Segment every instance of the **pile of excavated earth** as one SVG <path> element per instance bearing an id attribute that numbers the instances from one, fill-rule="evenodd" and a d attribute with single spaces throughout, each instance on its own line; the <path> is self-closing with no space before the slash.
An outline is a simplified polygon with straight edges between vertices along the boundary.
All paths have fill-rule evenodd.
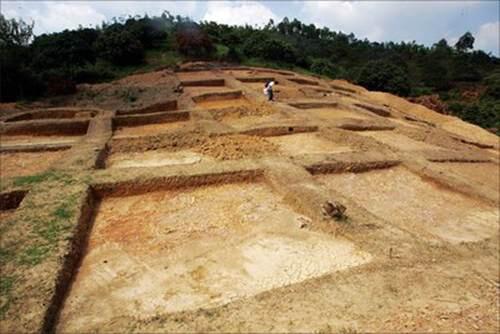
<path id="1" fill-rule="evenodd" d="M 499 137 L 478 127 L 386 93 L 371 92 L 342 80 L 329 80 L 265 68 L 231 67 L 208 63 L 188 63 L 176 69 L 134 75 L 109 84 L 81 85 L 75 95 L 42 101 L 30 106 L 3 105 L 0 114 L 1 145 L 0 238 L 1 279 L 0 332 L 296 332 L 499 332 Z M 268 102 L 261 91 L 268 80 L 276 80 L 274 102 Z"/>

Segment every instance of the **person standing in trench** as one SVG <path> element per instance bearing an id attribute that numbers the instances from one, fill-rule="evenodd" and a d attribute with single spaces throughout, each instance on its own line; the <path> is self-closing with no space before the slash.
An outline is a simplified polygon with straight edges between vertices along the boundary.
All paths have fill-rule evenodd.
<path id="1" fill-rule="evenodd" d="M 267 82 L 266 83 L 264 89 L 264 94 L 268 96 L 268 100 L 270 101 L 274 101 L 274 97 L 273 86 L 279 82 L 272 80 Z"/>

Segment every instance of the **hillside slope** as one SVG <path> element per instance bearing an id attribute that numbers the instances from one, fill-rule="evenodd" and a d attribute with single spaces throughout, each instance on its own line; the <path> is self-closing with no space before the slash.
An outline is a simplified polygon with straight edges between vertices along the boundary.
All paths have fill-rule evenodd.
<path id="1" fill-rule="evenodd" d="M 187 63 L 174 72 L 168 70 L 139 74 L 106 84 L 79 86 L 76 94 L 40 102 L 34 109 L 16 109 L 8 105 L 0 117 L 1 207 L 1 329 L 6 332 L 240 332 L 388 332 L 431 331 L 498 332 L 500 137 L 454 117 L 443 115 L 390 94 L 370 91 L 342 80 L 327 80 L 286 71 L 252 67 L 227 67 L 201 62 Z M 262 91 L 265 82 L 276 80 L 274 102 L 267 101 Z"/>

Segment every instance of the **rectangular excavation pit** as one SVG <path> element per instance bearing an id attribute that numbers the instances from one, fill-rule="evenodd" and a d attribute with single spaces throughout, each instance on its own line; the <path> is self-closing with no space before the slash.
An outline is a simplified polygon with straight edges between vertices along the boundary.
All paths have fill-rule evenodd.
<path id="1" fill-rule="evenodd" d="M 217 76 L 214 72 L 207 70 L 199 70 L 199 71 L 177 72 L 176 71 L 176 75 L 182 83 L 183 81 L 208 80 L 206 81 L 215 80 L 223 80 L 225 79 L 217 78 Z"/>
<path id="2" fill-rule="evenodd" d="M 398 166 L 388 169 L 374 170 L 363 173 L 322 174 L 314 177 L 320 182 L 349 198 L 380 218 L 395 225 L 418 238 L 436 241 L 444 241 L 452 243 L 473 242 L 494 236 L 498 233 L 498 225 L 499 213 L 498 209 L 485 203 L 441 187 L 429 180 L 424 179 L 402 167 Z"/>
<path id="3" fill-rule="evenodd" d="M 369 116 L 353 111 L 340 108 L 311 108 L 313 109 L 308 109 L 304 111 L 311 115 L 319 118 L 325 120 L 353 119 L 358 120 L 369 120 L 370 118 Z"/>
<path id="4" fill-rule="evenodd" d="M 159 167 L 196 164 L 201 162 L 210 161 L 215 161 L 215 159 L 199 153 L 192 150 L 186 149 L 175 151 L 164 149 L 152 150 L 140 152 L 118 152 L 110 154 L 107 158 L 105 164 L 105 168 L 130 168 Z"/>
<path id="5" fill-rule="evenodd" d="M 169 112 L 146 114 L 138 115 L 118 116 L 113 119 L 114 137 L 131 137 L 153 135 L 164 133 L 185 126 L 190 117 L 189 111 L 184 111 L 182 112 Z"/>
<path id="6" fill-rule="evenodd" d="M 15 191 L 7 192 L 0 193 L 0 227 L 3 222 L 7 221 L 7 219 L 11 217 L 14 212 L 20 205 L 22 201 L 27 193 L 27 191 L 23 190 L 19 190 Z"/>
<path id="7" fill-rule="evenodd" d="M 346 145 L 339 145 L 326 139 L 320 137 L 317 133 L 310 132 L 308 133 L 301 133 L 267 138 L 270 142 L 278 146 L 281 152 L 291 156 L 305 154 L 330 154 L 344 152 L 349 152 L 354 151 Z"/>
<path id="8" fill-rule="evenodd" d="M 45 171 L 55 163 L 63 158 L 66 152 L 66 149 L 58 149 L 56 150 L 19 151 L 5 152 L 0 152 L 0 177 L 5 177 L 24 176 L 37 174 Z"/>
<path id="9" fill-rule="evenodd" d="M 403 151 L 409 151 L 432 150 L 438 150 L 442 149 L 438 146 L 415 140 L 403 135 L 390 131 L 365 131 L 363 132 L 359 132 L 359 135 L 370 137 L 381 143 L 385 144 L 395 149 Z"/>
<path id="10" fill-rule="evenodd" d="M 54 119 L 77 118 L 91 118 L 97 115 L 98 111 L 93 109 L 87 109 L 65 108 L 55 108 L 49 109 L 39 110 L 27 112 L 21 114 L 10 118 L 5 121 L 8 122 L 12 122 L 32 120 L 49 119 Z"/>
<path id="11" fill-rule="evenodd" d="M 298 88 L 279 84 L 273 87 L 274 97 L 275 101 L 282 101 L 290 99 L 298 99 L 307 97 L 305 93 Z M 249 83 L 244 83 L 246 87 L 250 87 L 253 90 L 259 93 L 264 95 L 263 91 L 264 87 L 264 83 L 256 82 L 251 82 Z"/>
<path id="12" fill-rule="evenodd" d="M 336 102 L 318 102 L 309 101 L 305 102 L 295 102 L 287 103 L 291 106 L 300 109 L 315 109 L 330 108 L 334 108 L 338 107 L 338 103 Z"/>
<path id="13" fill-rule="evenodd" d="M 365 104 L 355 103 L 354 105 L 359 108 L 366 110 L 380 116 L 385 117 L 390 117 L 391 114 L 389 110 L 385 108 L 369 105 Z"/>
<path id="14" fill-rule="evenodd" d="M 82 136 L 86 134 L 89 124 L 89 120 L 76 120 L 59 120 L 61 121 L 51 120 L 23 121 L 2 124 L 0 135 L 0 145 L 4 147 L 24 146 L 32 144 L 41 145 L 72 144 L 78 140 Z"/>
<path id="15" fill-rule="evenodd" d="M 270 81 L 274 81 L 276 79 L 273 77 L 257 76 L 253 77 L 249 76 L 251 77 L 237 77 L 236 79 L 244 83 L 259 83 L 262 85 L 259 86 L 264 86 L 261 84 L 266 83 Z"/>
<path id="16" fill-rule="evenodd" d="M 307 218 L 297 213 L 264 183 L 257 180 L 168 189 L 118 197 L 104 196 L 97 207 L 86 250 L 62 309 L 56 328 L 56 332 L 92 332 L 116 317 L 133 315 L 136 320 L 149 318 L 156 315 L 216 307 L 270 290 L 369 262 L 372 258 L 369 254 L 356 249 L 352 243 L 329 235 L 300 228 L 300 221 Z M 121 332 L 125 328 L 113 328 Z"/>
<path id="17" fill-rule="evenodd" d="M 465 181 L 477 185 L 488 188 L 493 192 L 496 192 L 498 198 L 500 187 L 500 167 L 497 163 L 485 162 L 474 163 L 468 162 L 441 162 L 437 163 L 432 163 L 432 168 L 446 174 L 451 173 L 457 175 Z"/>
<path id="18" fill-rule="evenodd" d="M 237 90 L 238 91 L 213 92 L 209 92 L 198 95 L 193 97 L 193 100 L 196 104 L 197 108 L 206 109 L 220 109 L 224 108 L 242 106 L 248 105 L 251 103 L 243 95 L 241 91 Z"/>
<path id="19" fill-rule="evenodd" d="M 225 86 L 225 80 L 223 79 L 186 79 L 188 80 L 183 80 L 182 79 L 181 84 L 184 88 L 189 87 L 221 87 Z"/>
<path id="20" fill-rule="evenodd" d="M 173 111 L 178 109 L 178 105 L 177 100 L 168 100 L 164 101 L 153 103 L 147 106 L 136 108 L 116 110 L 116 115 L 125 115 L 144 114 L 159 113 L 169 111 Z"/>
<path id="21" fill-rule="evenodd" d="M 357 92 L 353 89 L 352 89 L 338 85 L 334 84 L 330 84 L 330 87 L 333 89 L 338 90 L 349 93 L 355 94 Z"/>
<path id="22" fill-rule="evenodd" d="M 305 85 L 310 85 L 317 86 L 320 84 L 316 81 L 315 81 L 307 79 L 301 78 L 287 78 L 287 80 L 289 80 L 298 84 Z"/>

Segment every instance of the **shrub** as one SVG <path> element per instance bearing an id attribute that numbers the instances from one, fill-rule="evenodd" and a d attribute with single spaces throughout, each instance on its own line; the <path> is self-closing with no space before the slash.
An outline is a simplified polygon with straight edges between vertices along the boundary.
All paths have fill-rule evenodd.
<path id="1" fill-rule="evenodd" d="M 410 85 L 408 75 L 402 68 L 382 60 L 368 62 L 365 66 L 364 66 L 359 75 L 357 82 L 368 89 L 388 92 L 404 96 L 408 95 L 410 91 Z"/>
<path id="2" fill-rule="evenodd" d="M 143 46 L 139 40 L 130 32 L 116 27 L 110 27 L 103 32 L 97 39 L 95 43 L 95 47 L 100 57 L 111 62 L 112 63 L 118 65 L 133 65 L 141 63 L 144 58 L 144 51 Z"/>
<path id="3" fill-rule="evenodd" d="M 199 28 L 199 26 L 191 22 L 187 22 L 180 25 L 175 34 L 176 47 L 179 52 L 184 55 L 189 57 L 196 58 L 206 58 L 210 56 L 214 50 L 214 47 L 207 33 Z"/>
<path id="4" fill-rule="evenodd" d="M 340 76 L 341 70 L 340 68 L 334 65 L 329 61 L 325 59 L 316 59 L 318 60 L 313 60 L 311 65 L 310 68 L 311 71 L 318 74 L 327 76 L 332 78 L 336 78 Z"/>
<path id="5" fill-rule="evenodd" d="M 44 93 L 44 86 L 39 74 L 28 66 L 27 62 L 30 57 L 30 52 L 26 47 L 14 45 L 0 49 L 0 63 L 1 67 L 0 74 L 0 101 L 5 102 L 10 102 L 18 99 L 38 97 Z"/>
<path id="6" fill-rule="evenodd" d="M 73 31 L 66 30 L 60 33 L 46 34 L 36 37 L 32 45 L 34 57 L 33 64 L 37 69 L 42 70 L 63 67 L 82 66 L 95 63 L 96 59 L 96 55 L 92 46 L 98 35 L 97 31 L 93 29 L 81 29 Z"/>

